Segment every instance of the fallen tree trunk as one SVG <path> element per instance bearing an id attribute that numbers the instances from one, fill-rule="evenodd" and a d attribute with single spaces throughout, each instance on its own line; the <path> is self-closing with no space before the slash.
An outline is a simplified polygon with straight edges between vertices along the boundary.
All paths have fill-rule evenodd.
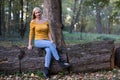
<path id="1" fill-rule="evenodd" d="M 114 56 L 112 56 L 112 51 L 114 47 L 114 42 L 109 40 L 105 41 L 99 41 L 83 44 L 74 45 L 60 48 L 58 48 L 58 50 L 60 54 L 63 59 L 70 62 L 71 66 L 71 68 L 67 70 L 69 70 L 76 73 L 78 72 L 95 71 L 102 70 L 111 69 L 111 65 L 114 65 Z M 35 71 L 42 70 L 44 66 L 44 61 L 45 51 L 42 49 L 34 48 L 31 50 L 26 50 L 28 49 L 24 47 L 12 46 L 10 47 L 0 47 L 0 71 L 9 72 L 20 72 Z M 54 59 L 51 65 L 51 71 L 52 73 L 56 73 L 60 71 L 63 71 L 59 66 L 57 62 Z"/>
<path id="2" fill-rule="evenodd" d="M 74 72 L 78 72 L 89 71 L 93 71 L 104 70 L 111 69 L 113 64 L 113 66 L 115 65 L 111 62 L 114 62 L 114 59 L 111 58 L 113 58 L 112 56 L 113 48 L 115 47 L 112 41 L 102 41 L 100 42 L 94 42 L 82 45 L 78 45 L 72 46 L 70 47 L 68 56 L 69 58 L 69 62 L 73 65 L 71 69 Z"/>
<path id="3" fill-rule="evenodd" d="M 21 72 L 19 73 L 23 72 L 27 72 L 31 71 L 29 72 L 33 71 L 36 72 L 36 71 L 41 70 L 44 68 L 44 63 L 45 53 L 44 49 L 34 48 L 31 50 L 29 50 L 25 47 L 12 46 L 10 47 L 0 47 L 0 73 L 1 71 L 9 73 L 14 72 Z M 58 66 L 57 62 L 53 60 L 53 68 L 54 66 L 57 67 L 53 72 L 54 73 L 56 73 L 58 71 L 62 71 L 62 69 Z M 65 60 L 66 58 L 67 60 L 66 55 L 65 53 L 61 53 L 61 51 L 59 51 L 61 55 L 61 57 Z"/>

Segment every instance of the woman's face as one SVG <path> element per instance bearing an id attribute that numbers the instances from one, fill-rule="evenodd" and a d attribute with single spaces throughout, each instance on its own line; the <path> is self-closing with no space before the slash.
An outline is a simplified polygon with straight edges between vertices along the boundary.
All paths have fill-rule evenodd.
<path id="1" fill-rule="evenodd" d="M 40 18 L 42 14 L 40 11 L 41 10 L 35 10 L 35 16 L 36 18 Z"/>

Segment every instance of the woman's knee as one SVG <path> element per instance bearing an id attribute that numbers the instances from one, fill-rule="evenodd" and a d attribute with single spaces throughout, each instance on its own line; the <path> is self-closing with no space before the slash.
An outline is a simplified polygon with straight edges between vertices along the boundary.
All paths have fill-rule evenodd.
<path id="1" fill-rule="evenodd" d="M 49 42 L 48 46 L 49 44 L 49 47 L 54 46 L 54 43 L 53 42 Z"/>

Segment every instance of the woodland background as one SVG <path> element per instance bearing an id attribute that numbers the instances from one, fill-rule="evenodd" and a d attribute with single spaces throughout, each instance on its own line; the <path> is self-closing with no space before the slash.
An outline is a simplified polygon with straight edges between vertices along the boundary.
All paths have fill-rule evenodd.
<path id="1" fill-rule="evenodd" d="M 106 37 L 106 35 L 111 34 L 115 35 L 119 35 L 120 34 L 119 30 L 120 30 L 119 24 L 120 26 L 120 1 L 118 0 L 78 0 L 61 0 L 62 10 L 62 15 L 61 13 L 62 21 L 62 25 L 63 23 L 62 30 L 63 32 L 65 37 L 64 38 L 66 41 L 70 43 L 71 42 L 66 39 L 70 38 L 69 40 L 74 41 L 79 39 L 78 43 L 80 40 L 85 38 L 87 41 L 87 35 L 91 37 L 91 38 L 95 38 L 88 35 L 89 34 L 95 34 L 94 36 L 98 34 L 106 34 L 105 35 L 105 36 L 103 35 L 102 38 Z M 27 38 L 28 38 L 29 28 L 29 23 L 31 19 L 32 9 L 37 6 L 43 9 L 43 4 L 44 0 L 0 0 L 0 40 L 4 41 L 5 40 L 9 39 L 11 41 Z M 70 37 L 68 36 L 73 36 L 75 37 Z M 100 37 L 97 38 L 101 38 L 101 35 Z M 69 37 L 67 38 L 66 36 L 67 36 Z M 87 34 L 85 33 L 89 33 Z M 78 35 L 75 35 L 76 34 Z"/>
<path id="2" fill-rule="evenodd" d="M 61 19 L 62 27 L 61 27 L 63 34 L 63 38 L 65 41 L 65 43 L 69 45 L 74 44 L 91 42 L 98 40 L 105 40 L 109 39 L 116 40 L 114 41 L 118 44 L 120 41 L 120 36 L 119 38 L 120 31 L 119 33 L 120 27 L 119 28 L 120 22 L 120 1 L 118 0 L 61 0 L 57 2 L 62 5 L 61 6 Z M 31 18 L 33 8 L 37 6 L 38 7 L 39 7 L 43 10 L 43 14 L 45 8 L 43 2 L 46 0 L 0 0 L 0 46 L 7 46 L 16 45 L 23 46 L 27 46 L 29 30 L 29 25 Z M 104 71 L 96 73 L 87 73 L 83 74 L 81 73 L 78 75 L 71 74 L 66 77 L 68 78 L 65 77 L 64 76 L 65 73 L 59 73 L 59 75 L 55 76 L 53 76 L 53 78 L 55 77 L 65 79 L 71 78 L 74 79 L 78 79 L 74 76 L 77 76 L 79 80 L 80 79 L 120 79 L 119 76 L 120 71 L 117 69 L 113 69 L 112 71 L 104 72 Z M 29 76 L 29 78 L 35 78 L 35 75 L 31 72 L 27 74 L 23 74 L 22 78 L 26 78 L 26 76 Z M 17 76 L 10 76 L 9 74 L 8 78 L 13 78 L 11 77 L 18 78 L 19 73 Z M 41 72 L 38 71 L 38 73 L 36 73 L 39 77 L 41 76 Z M 57 0 L 51 0 L 54 2 Z M 1 80 L 2 79 L 4 78 L 1 76 Z M 0 75 L 5 75 L 3 73 Z M 60 36 L 58 35 L 57 35 L 58 37 Z M 59 40 L 59 38 L 56 39 Z M 49 3 L 48 6 L 50 5 Z"/>

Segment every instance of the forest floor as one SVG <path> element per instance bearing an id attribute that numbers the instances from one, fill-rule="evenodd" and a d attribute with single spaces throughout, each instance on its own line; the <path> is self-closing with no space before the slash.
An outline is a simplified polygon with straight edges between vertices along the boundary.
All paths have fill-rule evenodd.
<path id="1" fill-rule="evenodd" d="M 68 73 L 70 74 L 66 73 L 68 74 L 60 73 L 59 73 L 55 75 L 51 75 L 51 78 L 45 80 L 120 80 L 120 70 L 118 69 L 112 69 L 114 70 L 104 71 L 93 72 L 87 73 L 79 73 L 77 74 L 73 73 Z M 44 80 L 43 76 L 41 75 L 36 74 L 34 73 L 30 73 L 32 74 L 28 74 L 16 75 L 18 74 L 10 75 L 6 76 L 8 75 L 0 75 L 0 80 Z"/>

